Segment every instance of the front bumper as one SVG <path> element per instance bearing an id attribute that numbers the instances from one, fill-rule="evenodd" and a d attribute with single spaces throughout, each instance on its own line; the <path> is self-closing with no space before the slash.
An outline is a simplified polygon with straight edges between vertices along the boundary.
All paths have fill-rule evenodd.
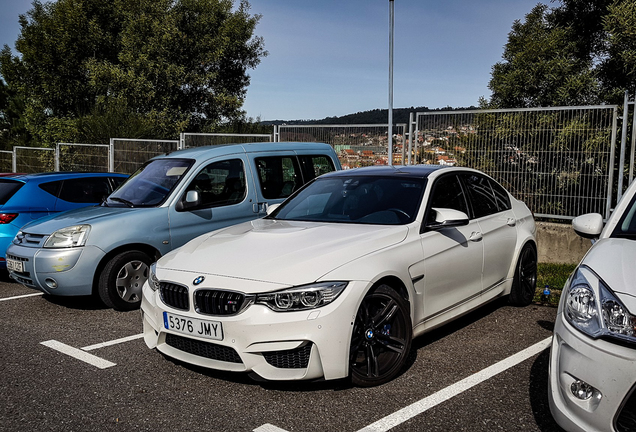
<path id="1" fill-rule="evenodd" d="M 10 277 L 23 285 L 43 292 L 47 294 L 63 296 L 79 296 L 92 294 L 93 281 L 97 265 L 106 254 L 100 249 L 94 246 L 88 246 L 64 249 L 47 249 L 35 247 L 28 247 L 12 244 L 6 251 L 7 258 L 23 262 L 23 272 L 10 271 Z"/>
<path id="2" fill-rule="evenodd" d="M 252 305 L 237 315 L 231 316 L 208 316 L 197 313 L 192 306 L 192 292 L 189 293 L 190 306 L 188 311 L 173 309 L 162 301 L 159 293 L 152 290 L 146 281 L 144 285 L 141 307 L 143 318 L 143 332 L 146 345 L 159 351 L 168 356 L 187 363 L 213 369 L 228 371 L 252 372 L 267 380 L 335 379 L 347 377 L 349 372 L 348 358 L 354 318 L 362 297 L 369 285 L 364 282 L 351 282 L 334 302 L 326 306 L 312 310 L 293 312 L 275 312 L 263 305 Z M 189 318 L 221 322 L 224 336 L 222 341 L 205 339 L 164 329 L 163 311 Z"/>
<path id="3" fill-rule="evenodd" d="M 556 319 L 550 358 L 549 389 L 549 401 L 552 414 L 558 424 L 568 431 L 615 431 L 622 432 L 636 430 L 636 412 L 632 409 L 636 403 L 636 376 L 634 372 L 636 365 L 636 349 L 622 346 L 603 340 L 593 340 L 574 328 L 559 314 Z M 595 388 L 590 399 L 582 400 L 573 395 L 571 387 L 575 380 L 581 380 Z"/>

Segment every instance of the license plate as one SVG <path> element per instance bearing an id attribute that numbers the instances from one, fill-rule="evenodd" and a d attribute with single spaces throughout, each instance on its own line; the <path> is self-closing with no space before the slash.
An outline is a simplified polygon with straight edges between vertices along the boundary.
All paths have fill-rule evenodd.
<path id="1" fill-rule="evenodd" d="M 8 258 L 6 260 L 7 270 L 21 273 L 24 272 L 23 262 L 21 261 L 15 260 Z"/>
<path id="2" fill-rule="evenodd" d="M 202 320 L 180 316 L 164 311 L 163 314 L 165 329 L 193 336 L 217 340 L 223 340 L 223 332 L 222 323 L 217 321 Z"/>

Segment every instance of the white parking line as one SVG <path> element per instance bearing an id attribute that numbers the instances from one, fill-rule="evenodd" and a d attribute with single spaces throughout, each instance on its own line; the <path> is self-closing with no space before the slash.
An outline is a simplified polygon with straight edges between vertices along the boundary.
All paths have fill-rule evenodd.
<path id="1" fill-rule="evenodd" d="M 1 298 L 0 301 L 6 301 L 13 300 L 30 297 L 37 296 L 41 296 L 45 293 L 40 293 L 42 292 L 38 293 L 30 294 L 16 296 L 4 298 Z"/>
<path id="2" fill-rule="evenodd" d="M 541 352 L 550 346 L 552 337 L 549 337 L 535 344 L 458 382 L 404 408 L 362 429 L 357 432 L 384 432 L 389 430 L 451 398 L 485 381 Z"/>
<path id="3" fill-rule="evenodd" d="M 50 341 L 41 342 L 41 344 L 77 359 L 83 361 L 99 368 L 100 369 L 105 369 L 116 365 L 116 364 L 81 350 L 62 343 L 55 340 L 48 340 Z"/>
<path id="4" fill-rule="evenodd" d="M 282 429 L 270 424 L 265 424 L 253 430 L 253 432 L 287 432 L 286 430 Z"/>
<path id="5" fill-rule="evenodd" d="M 373 423 L 358 431 L 359 432 L 385 432 L 430 409 L 509 369 L 541 352 L 549 347 L 553 337 L 549 337 L 519 352 L 472 375 L 400 410 Z M 283 429 L 277 427 L 270 424 L 266 424 L 254 429 L 254 432 L 288 432 Z"/>
<path id="6" fill-rule="evenodd" d="M 101 343 L 87 346 L 80 349 L 84 351 L 88 351 L 118 344 L 138 339 L 142 338 L 144 334 L 138 334 L 114 340 Z"/>

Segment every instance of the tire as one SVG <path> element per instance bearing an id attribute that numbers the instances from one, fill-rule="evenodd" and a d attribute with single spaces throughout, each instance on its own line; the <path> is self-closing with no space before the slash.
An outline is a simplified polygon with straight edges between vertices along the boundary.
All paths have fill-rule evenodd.
<path id="1" fill-rule="evenodd" d="M 509 304 L 517 306 L 528 306 L 532 301 L 536 291 L 537 269 L 537 253 L 535 249 L 531 244 L 527 244 L 523 248 L 521 252 L 515 269 L 515 273 L 511 290 L 509 297 Z"/>
<path id="2" fill-rule="evenodd" d="M 149 267 L 151 260 L 149 256 L 142 252 L 138 251 L 126 251 L 117 255 L 110 260 L 103 269 L 99 277 L 98 284 L 98 291 L 101 301 L 109 307 L 122 311 L 126 311 L 138 309 L 141 303 L 142 287 L 148 277 Z"/>
<path id="3" fill-rule="evenodd" d="M 387 285 L 381 285 L 375 290 L 367 294 L 363 299 L 355 318 L 351 340 L 349 365 L 352 384 L 362 387 L 376 386 L 390 381 L 400 373 L 409 355 L 412 338 L 412 328 L 409 304 L 393 289 Z"/>

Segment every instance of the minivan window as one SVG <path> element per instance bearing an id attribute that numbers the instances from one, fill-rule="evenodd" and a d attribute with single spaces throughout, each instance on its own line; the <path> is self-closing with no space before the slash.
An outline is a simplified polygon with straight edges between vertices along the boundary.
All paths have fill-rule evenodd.
<path id="1" fill-rule="evenodd" d="M 262 195 L 266 199 L 286 198 L 303 185 L 303 181 L 297 161 L 294 156 L 273 156 L 269 157 L 260 157 L 255 159 Z"/>
<path id="2" fill-rule="evenodd" d="M 160 205 L 166 199 L 194 162 L 192 159 L 177 159 L 168 158 L 151 160 L 134 173 L 114 192 L 110 195 L 105 203 L 108 206 L 147 207 Z"/>
<path id="3" fill-rule="evenodd" d="M 333 162 L 329 157 L 322 155 L 300 155 L 299 158 L 305 183 L 321 175 L 335 170 Z"/>
<path id="4" fill-rule="evenodd" d="M 13 180 L 4 179 L 0 181 L 0 205 L 4 205 L 25 183 Z"/>
<path id="5" fill-rule="evenodd" d="M 218 161 L 210 164 L 201 170 L 187 188 L 187 191 L 197 191 L 199 200 L 195 208 L 203 208 L 216 207 L 240 203 L 245 199 L 247 191 L 244 167 L 242 160 L 238 159 L 230 159 L 232 160 Z"/>

